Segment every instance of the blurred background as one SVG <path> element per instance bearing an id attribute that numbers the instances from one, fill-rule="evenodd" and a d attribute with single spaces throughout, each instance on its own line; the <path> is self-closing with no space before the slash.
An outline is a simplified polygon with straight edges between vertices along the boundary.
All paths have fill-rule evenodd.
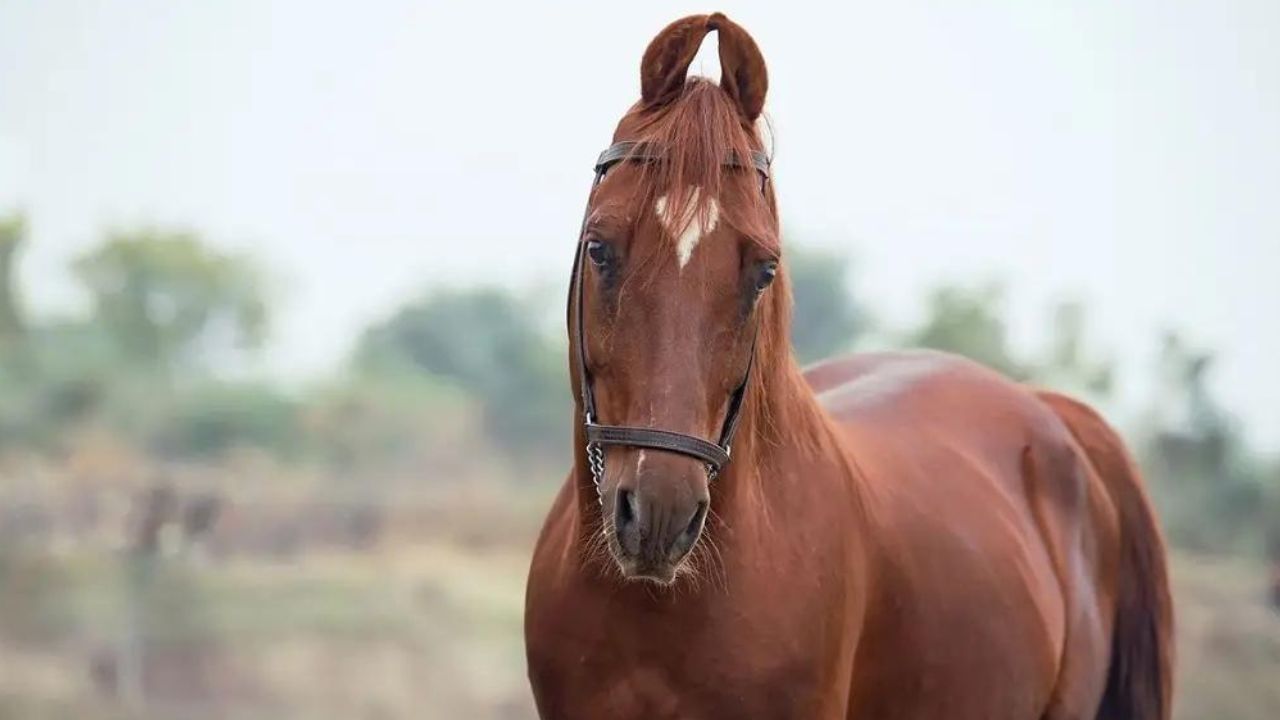
<path id="1" fill-rule="evenodd" d="M 1019 378 L 1078 394 L 1103 409 L 1141 459 L 1172 546 L 1180 651 L 1177 718 L 1249 720 L 1280 716 L 1280 196 L 1280 10 L 1273 0 L 1033 3 L 724 3 L 720 9 L 678 3 L 361 3 L 8 2 L 0 3 L 0 718 L 532 718 L 520 633 L 524 576 L 535 533 L 570 460 L 563 297 L 591 163 L 638 92 L 638 58 L 661 26 L 687 13 L 723 9 L 755 35 L 770 65 L 775 169 L 796 300 L 795 349 L 805 361 L 870 347 L 925 346 L 963 353 Z M 713 41 L 693 69 L 718 78 Z"/>

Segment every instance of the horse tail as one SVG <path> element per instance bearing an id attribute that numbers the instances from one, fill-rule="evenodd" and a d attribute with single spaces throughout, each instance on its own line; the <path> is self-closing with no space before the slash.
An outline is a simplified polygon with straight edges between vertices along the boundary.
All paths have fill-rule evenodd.
<path id="1" fill-rule="evenodd" d="M 1173 612 L 1163 539 L 1136 466 L 1117 433 L 1093 409 L 1069 397 L 1042 391 L 1039 395 L 1064 421 L 1106 488 L 1116 512 L 1119 544 L 1116 607 L 1112 636 L 1112 647 L 1106 686 L 1097 715 L 1097 720 L 1166 720 L 1170 717 L 1173 674 Z"/>

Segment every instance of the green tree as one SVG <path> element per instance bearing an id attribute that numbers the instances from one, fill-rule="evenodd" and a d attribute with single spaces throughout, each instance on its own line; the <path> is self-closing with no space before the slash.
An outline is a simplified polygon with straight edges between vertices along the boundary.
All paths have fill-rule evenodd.
<path id="1" fill-rule="evenodd" d="M 1068 300 L 1055 305 L 1051 314 L 1052 335 L 1049 348 L 1043 359 L 1034 369 L 1035 381 L 1059 390 L 1086 397 L 1103 398 L 1109 395 L 1113 384 L 1114 364 L 1109 358 L 1099 358 L 1091 355 L 1088 350 L 1085 306 L 1081 302 Z"/>
<path id="2" fill-rule="evenodd" d="M 116 426 L 125 426 L 131 421 L 142 425 L 141 432 L 149 449 L 163 457 L 214 457 L 234 448 L 255 447 L 283 456 L 294 455 L 302 449 L 299 404 L 270 385 L 259 383 L 204 382 L 184 387 L 151 411 L 152 417 L 135 417 L 148 414 L 134 410 L 132 419 L 115 418 Z"/>
<path id="3" fill-rule="evenodd" d="M 1146 442 L 1142 444 L 1143 466 L 1148 472 L 1166 530 L 1175 544 L 1200 550 L 1237 551 L 1246 546 L 1261 547 L 1269 468 L 1250 452 L 1237 423 L 1213 394 L 1209 381 L 1214 361 L 1213 353 L 1193 347 L 1175 333 L 1166 333 L 1162 343 L 1156 375 L 1157 383 L 1148 414 L 1150 428 Z"/>
<path id="4" fill-rule="evenodd" d="M 120 363 L 117 355 L 98 329 L 83 322 L 57 320 L 36 324 L 26 332 L 19 361 L 0 364 L 0 448 L 9 445 L 49 448 L 55 447 L 63 430 L 98 408 L 113 386 L 109 378 Z"/>
<path id="5" fill-rule="evenodd" d="M 26 237 L 26 222 L 23 214 L 16 213 L 6 218 L 0 218 L 0 354 L 14 347 L 20 342 L 25 330 L 20 302 L 16 272 L 16 259 Z"/>
<path id="6" fill-rule="evenodd" d="M 208 248 L 194 232 L 147 230 L 111 234 L 104 244 L 74 261 L 73 270 L 93 300 L 95 319 L 130 360 L 154 367 L 192 359 L 196 351 L 217 351 L 229 348 L 249 349 L 259 347 L 264 337 L 268 311 L 260 274 L 248 260 Z"/>
<path id="7" fill-rule="evenodd" d="M 930 348 L 951 352 L 965 356 L 1020 380 L 1028 375 L 1026 367 L 1015 358 L 1007 343 L 1007 333 L 1002 313 L 1003 289 L 997 282 L 976 286 L 942 285 L 928 295 L 925 319 L 918 328 L 908 333 L 906 341 L 909 346 Z"/>
<path id="8" fill-rule="evenodd" d="M 794 299 L 794 310 L 792 322 L 792 344 L 799 359 L 803 362 L 812 362 L 851 348 L 865 328 L 866 314 L 857 302 L 848 285 L 849 261 L 845 256 L 833 252 L 796 249 L 788 249 L 785 260 Z"/>
<path id="9" fill-rule="evenodd" d="M 482 402 L 486 429 L 506 447 L 522 451 L 563 447 L 569 413 L 563 351 L 536 329 L 540 326 L 522 299 L 495 287 L 434 293 L 397 311 L 390 319 L 367 330 L 358 344 L 355 363 L 362 369 L 393 374 L 408 369 L 422 371 L 452 382 Z"/>

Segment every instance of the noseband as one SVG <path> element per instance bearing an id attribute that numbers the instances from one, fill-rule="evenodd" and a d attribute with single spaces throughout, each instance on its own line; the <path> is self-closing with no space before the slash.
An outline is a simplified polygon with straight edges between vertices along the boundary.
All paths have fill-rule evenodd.
<path id="1" fill-rule="evenodd" d="M 661 429 L 599 424 L 587 361 L 583 315 L 584 258 L 587 244 L 585 234 L 590 208 L 590 199 L 583 219 L 573 266 L 571 297 L 574 319 L 575 360 L 580 384 L 579 390 L 584 420 L 587 459 L 598 496 L 602 504 L 601 484 L 604 473 L 604 446 L 614 445 L 647 448 L 684 455 L 702 461 L 707 469 L 709 480 L 714 480 L 730 459 L 732 440 L 740 421 L 743 403 L 754 363 L 755 349 L 754 333 L 747 369 L 741 382 L 731 395 L 727 413 L 717 442 L 711 442 L 688 434 Z M 618 142 L 602 152 L 596 163 L 591 195 L 612 166 L 622 161 L 663 162 L 663 149 L 648 143 L 636 142 Z M 744 162 L 734 153 L 730 153 L 721 164 L 726 168 L 753 169 L 760 175 L 762 194 L 766 188 L 769 176 L 769 159 L 762 152 L 752 152 L 749 164 Z"/>

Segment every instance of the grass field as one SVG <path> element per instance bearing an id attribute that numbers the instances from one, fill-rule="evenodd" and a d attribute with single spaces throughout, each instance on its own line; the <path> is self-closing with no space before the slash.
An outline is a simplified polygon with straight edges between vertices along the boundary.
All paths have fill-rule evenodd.
<path id="1" fill-rule="evenodd" d="M 110 554 L 6 551 L 0 562 L 0 718 L 456 718 L 533 718 L 524 673 L 520 618 L 528 542 L 484 545 L 443 540 L 353 552 L 312 553 L 292 562 L 233 560 L 215 563 L 179 557 L 162 560 L 145 580 L 129 585 L 130 569 Z M 1174 562 L 1178 606 L 1180 672 L 1177 717 L 1184 720 L 1272 720 L 1280 716 L 1280 616 L 1265 606 L 1262 570 L 1245 562 L 1179 555 Z M 130 606 L 145 609 L 140 629 L 142 702 L 117 695 Z"/>

